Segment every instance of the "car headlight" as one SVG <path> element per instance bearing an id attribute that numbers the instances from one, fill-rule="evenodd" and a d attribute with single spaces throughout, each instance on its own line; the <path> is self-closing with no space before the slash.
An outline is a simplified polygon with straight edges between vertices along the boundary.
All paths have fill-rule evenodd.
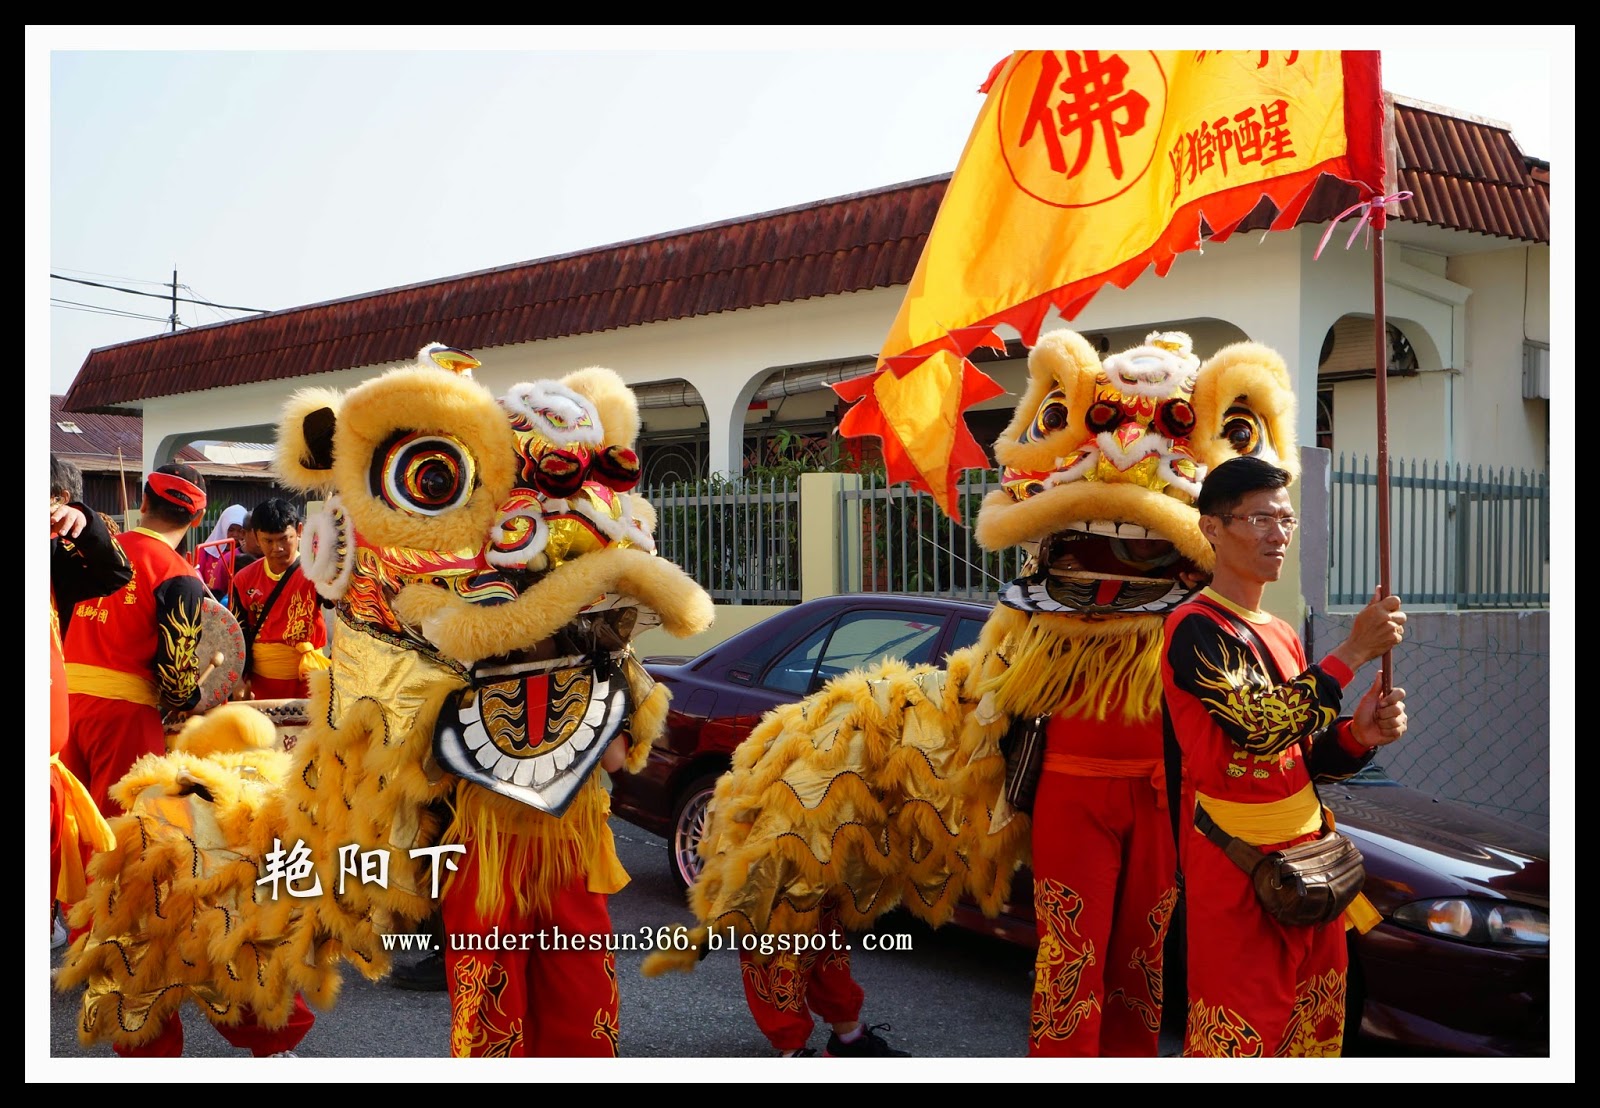
<path id="1" fill-rule="evenodd" d="M 1412 902 L 1402 906 L 1393 913 L 1392 920 L 1397 924 L 1419 931 L 1483 945 L 1504 946 L 1547 946 L 1549 942 L 1549 920 L 1547 911 L 1504 902 L 1478 900 L 1470 898 L 1444 898 Z"/>

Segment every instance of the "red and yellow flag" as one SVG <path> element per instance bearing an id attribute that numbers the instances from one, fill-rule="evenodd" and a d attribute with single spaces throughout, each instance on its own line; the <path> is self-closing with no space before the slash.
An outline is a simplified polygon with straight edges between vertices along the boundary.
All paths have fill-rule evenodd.
<path id="1" fill-rule="evenodd" d="M 873 373 L 833 386 L 852 406 L 840 426 L 844 436 L 879 436 L 890 481 L 907 481 L 933 495 L 947 515 L 958 519 L 956 485 L 962 470 L 988 464 L 962 419 L 966 408 L 1004 391 L 966 358 L 978 345 L 1003 346 L 995 327 L 1008 325 L 1031 347 L 1050 309 L 1071 321 L 1106 283 L 1126 288 L 1151 264 L 1164 277 L 1178 253 L 1200 247 L 1202 218 L 1212 241 L 1224 240 L 1265 196 L 1279 211 L 1273 230 L 1292 228 L 1322 173 L 1357 183 L 1365 199 L 1380 195 L 1384 179 L 1379 59 L 1377 51 L 1082 51 L 1017 51 L 998 65 L 980 91 L 988 93 Z"/>

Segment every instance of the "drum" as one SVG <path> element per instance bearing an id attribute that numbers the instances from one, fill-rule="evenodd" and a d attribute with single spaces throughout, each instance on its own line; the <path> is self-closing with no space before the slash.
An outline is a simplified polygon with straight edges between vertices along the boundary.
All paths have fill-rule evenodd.
<path id="1" fill-rule="evenodd" d="M 308 701 L 303 699 L 249 700 L 250 706 L 266 714 L 272 721 L 277 731 L 280 748 L 290 752 L 309 723 L 307 711 Z"/>
<path id="2" fill-rule="evenodd" d="M 246 650 L 242 630 L 232 613 L 212 596 L 208 595 L 202 599 L 199 643 L 196 650 L 200 663 L 200 700 L 187 715 L 201 714 L 228 701 L 234 688 L 244 676 Z M 182 728 L 183 719 L 167 721 L 166 730 L 172 734 Z"/>

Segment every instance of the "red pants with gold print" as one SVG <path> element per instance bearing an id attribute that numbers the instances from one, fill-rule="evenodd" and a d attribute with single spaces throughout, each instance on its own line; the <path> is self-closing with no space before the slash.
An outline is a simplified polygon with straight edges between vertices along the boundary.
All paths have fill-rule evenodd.
<path id="1" fill-rule="evenodd" d="M 246 1010 L 244 1020 L 237 1025 L 211 1024 L 232 1046 L 250 1050 L 254 1057 L 267 1057 L 293 1048 L 304 1038 L 315 1022 L 315 1016 L 298 994 L 287 1022 L 282 1028 L 271 1029 L 260 1026 Z M 137 1047 L 112 1046 L 118 1056 L 132 1058 L 181 1057 L 184 1045 L 184 1028 L 180 1016 L 175 1013 L 167 1017 L 158 1035 L 153 1039 Z"/>
<path id="2" fill-rule="evenodd" d="M 806 1046 L 814 1027 L 812 1012 L 829 1024 L 858 1021 L 864 1000 L 864 991 L 851 975 L 849 951 L 831 949 L 774 955 L 763 964 L 742 950 L 739 956 L 741 976 L 748 1006 L 759 1028 L 776 1050 L 783 1051 L 797 1050 Z M 831 924 L 819 933 L 837 931 Z"/>
<path id="3" fill-rule="evenodd" d="M 1041 776 L 1033 808 L 1032 847 L 1035 913 L 1040 940 L 1031 1010 L 1029 1053 L 1033 1056 L 1157 1057 L 1161 1019 L 1163 944 L 1176 897 L 1171 823 L 1161 795 L 1148 777 L 1113 778 L 1080 776 L 1046 770 Z"/>
<path id="4" fill-rule="evenodd" d="M 1202 1057 L 1337 1057 L 1342 1049 L 1348 956 L 1342 918 L 1321 927 L 1285 926 L 1270 918 L 1260 906 L 1248 876 L 1197 831 L 1186 828 L 1184 858 L 1186 899 L 1188 1018 L 1183 1055 Z"/>
<path id="5" fill-rule="evenodd" d="M 451 1054 L 455 1057 L 616 1057 L 619 1039 L 619 999 L 613 951 L 572 949 L 569 941 L 612 934 L 606 895 L 588 891 L 586 874 L 580 873 L 556 895 L 548 912 L 519 916 L 514 906 L 514 890 L 502 889 L 502 910 L 492 920 L 478 916 L 475 906 L 480 875 L 474 852 L 469 850 L 440 903 L 446 942 L 445 964 L 451 995 Z M 545 937 L 549 949 L 540 949 L 539 936 Z M 483 949 L 457 949 L 481 942 Z M 492 937 L 498 949 L 487 948 Z"/>

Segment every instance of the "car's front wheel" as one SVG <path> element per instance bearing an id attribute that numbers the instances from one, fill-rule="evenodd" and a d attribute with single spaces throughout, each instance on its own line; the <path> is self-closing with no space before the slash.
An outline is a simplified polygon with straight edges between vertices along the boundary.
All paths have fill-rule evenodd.
<path id="1" fill-rule="evenodd" d="M 704 833 L 708 809 L 719 774 L 708 774 L 692 780 L 679 795 L 672 818 L 669 842 L 669 867 L 672 877 L 681 889 L 687 889 L 698 876 L 703 865 L 698 848 Z"/>

